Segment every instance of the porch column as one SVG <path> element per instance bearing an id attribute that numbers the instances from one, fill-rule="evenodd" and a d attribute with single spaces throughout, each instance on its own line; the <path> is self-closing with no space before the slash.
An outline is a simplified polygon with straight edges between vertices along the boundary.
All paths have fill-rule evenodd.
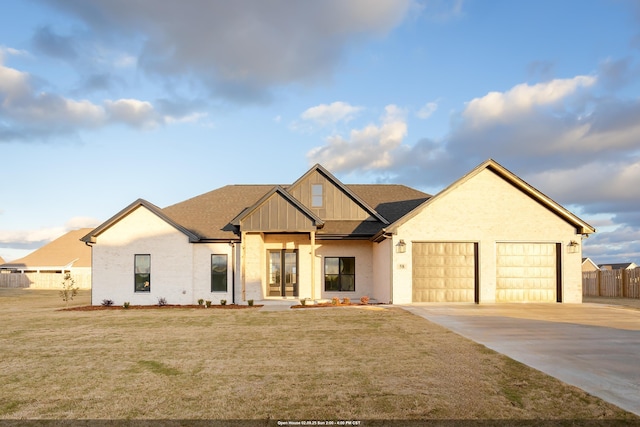
<path id="1" fill-rule="evenodd" d="M 315 300 L 315 243 L 315 239 L 316 235 L 315 231 L 311 231 L 310 233 L 311 247 L 311 298 Z"/>
<path id="2" fill-rule="evenodd" d="M 240 241 L 241 247 L 241 297 L 242 301 L 246 301 L 246 276 L 245 272 L 246 246 L 246 233 L 241 231 L 241 243 Z"/>

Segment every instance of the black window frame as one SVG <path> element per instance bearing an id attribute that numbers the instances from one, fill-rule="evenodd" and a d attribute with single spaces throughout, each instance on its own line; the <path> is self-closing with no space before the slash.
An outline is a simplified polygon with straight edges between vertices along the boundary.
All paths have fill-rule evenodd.
<path id="1" fill-rule="evenodd" d="M 325 292 L 355 292 L 356 288 L 356 257 L 324 257 L 324 273 L 325 283 L 324 288 Z M 337 274 L 332 272 L 328 272 L 329 268 L 328 263 L 329 260 L 338 260 L 338 269 Z M 350 260 L 352 267 L 352 272 L 343 272 L 343 268 L 344 260 Z M 334 281 L 338 286 L 331 286 Z"/>
<path id="2" fill-rule="evenodd" d="M 151 292 L 151 254 L 134 254 L 134 292 L 145 292 L 143 293 Z M 138 270 L 143 267 L 139 267 L 138 261 L 139 257 L 144 257 L 148 258 L 148 272 L 139 272 Z"/>
<path id="3" fill-rule="evenodd" d="M 228 254 L 211 254 L 211 293 L 218 292 L 224 292 L 224 293 L 228 292 Z M 224 257 L 224 273 L 220 272 L 221 273 L 214 272 L 214 257 Z M 215 282 L 214 278 L 224 277 L 221 283 L 225 284 L 223 290 L 220 286 L 220 289 L 214 289 Z M 216 264 L 216 266 L 222 266 L 221 262 L 220 264 Z"/>

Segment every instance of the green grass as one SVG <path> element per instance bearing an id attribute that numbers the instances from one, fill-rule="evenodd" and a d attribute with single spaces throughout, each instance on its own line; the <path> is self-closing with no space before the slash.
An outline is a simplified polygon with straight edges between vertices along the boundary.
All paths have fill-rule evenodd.
<path id="1" fill-rule="evenodd" d="M 236 310 L 172 309 L 81 311 L 60 311 L 64 304 L 55 291 L 0 289 L 0 419 L 323 419 L 332 420 L 456 418 L 461 419 L 639 419 L 625 411 L 400 309 L 335 308 L 265 312 L 256 309 Z M 87 304 L 89 292 L 85 291 L 71 305 Z"/>

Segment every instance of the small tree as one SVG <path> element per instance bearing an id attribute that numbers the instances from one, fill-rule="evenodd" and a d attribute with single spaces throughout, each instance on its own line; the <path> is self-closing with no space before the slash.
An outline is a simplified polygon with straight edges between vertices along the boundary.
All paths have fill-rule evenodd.
<path id="1" fill-rule="evenodd" d="M 79 287 L 75 286 L 75 280 L 72 278 L 70 273 L 66 273 L 62 285 L 63 289 L 59 293 L 59 294 L 67 306 L 69 301 L 73 299 L 78 293 Z"/>

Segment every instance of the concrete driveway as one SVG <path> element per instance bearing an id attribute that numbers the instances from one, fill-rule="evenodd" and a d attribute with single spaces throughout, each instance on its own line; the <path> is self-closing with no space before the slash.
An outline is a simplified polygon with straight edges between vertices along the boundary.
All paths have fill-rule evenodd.
<path id="1" fill-rule="evenodd" d="M 640 415 L 640 310 L 627 309 L 608 305 L 586 304 L 494 304 L 484 305 L 462 304 L 414 304 L 401 306 L 405 309 L 483 345 L 586 391 L 631 412 Z"/>

